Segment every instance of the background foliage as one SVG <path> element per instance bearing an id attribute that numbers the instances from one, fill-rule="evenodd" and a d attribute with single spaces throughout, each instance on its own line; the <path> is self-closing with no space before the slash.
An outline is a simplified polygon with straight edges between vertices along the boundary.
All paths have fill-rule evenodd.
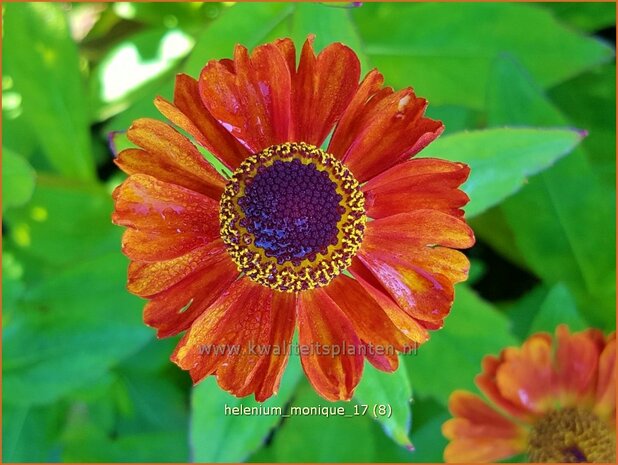
<path id="1" fill-rule="evenodd" d="M 449 394 L 456 388 L 472 389 L 482 356 L 518 342 L 536 330 L 553 331 L 558 322 L 568 322 L 574 330 L 593 325 L 609 332 L 615 328 L 615 73 L 614 44 L 615 4 L 455 4 L 299 4 L 277 3 L 225 4 L 215 3 L 3 4 L 2 148 L 3 240 L 3 461 L 369 461 L 390 462 L 441 461 L 445 441 L 440 433 Z M 258 417 L 225 417 L 223 405 L 256 405 L 252 399 L 237 400 L 220 391 L 212 378 L 192 389 L 187 375 L 168 362 L 175 340 L 155 340 L 154 331 L 141 324 L 142 301 L 125 292 L 126 259 L 119 252 L 121 229 L 110 225 L 111 191 L 123 178 L 111 161 L 108 133 L 123 130 L 137 117 L 159 117 L 151 101 L 157 95 L 172 97 L 174 74 L 180 70 L 196 76 L 207 60 L 230 56 L 236 42 L 251 47 L 278 37 L 291 36 L 299 45 L 309 33 L 317 33 L 317 48 L 337 40 L 348 44 L 360 55 L 365 72 L 376 65 L 395 88 L 410 85 L 430 101 L 429 114 L 446 122 L 446 134 L 421 154 L 469 162 L 473 173 L 465 188 L 473 199 L 466 211 L 479 241 L 469 253 L 473 263 L 470 282 L 458 286 L 455 306 L 445 325 L 417 354 L 404 357 L 401 369 L 391 376 L 368 369 L 352 403 L 341 404 L 351 413 L 354 404 L 390 404 L 392 418 Z M 329 406 L 309 388 L 297 360 L 290 361 L 280 393 L 265 405 Z"/>

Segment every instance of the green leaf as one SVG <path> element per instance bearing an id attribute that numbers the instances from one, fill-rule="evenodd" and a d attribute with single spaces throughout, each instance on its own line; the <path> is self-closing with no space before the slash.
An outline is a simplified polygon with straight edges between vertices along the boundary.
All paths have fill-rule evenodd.
<path id="1" fill-rule="evenodd" d="M 288 18 L 295 6 L 285 3 L 277 3 L 263 2 L 247 3 L 239 2 L 222 12 L 220 17 L 207 28 L 203 32 L 198 38 L 193 51 L 183 68 L 184 72 L 197 77 L 207 61 L 214 59 L 228 58 L 233 56 L 234 47 L 239 43 L 250 49 L 264 42 L 272 31 Z M 229 34 L 229 30 L 234 30 L 235 34 Z"/>
<path id="2" fill-rule="evenodd" d="M 530 331 L 532 333 L 542 331 L 553 333 L 558 325 L 563 323 L 568 325 L 571 331 L 582 330 L 590 326 L 580 315 L 573 297 L 566 286 L 562 284 L 556 284 L 549 292 L 546 298 L 541 305 L 540 311 L 533 320 Z"/>
<path id="3" fill-rule="evenodd" d="M 441 330 L 433 332 L 429 341 L 419 347 L 418 352 L 404 357 L 414 390 L 419 396 L 431 397 L 446 406 L 450 394 L 456 389 L 474 390 L 474 378 L 481 370 L 481 360 L 486 355 L 499 353 L 506 346 L 513 345 L 517 342 L 510 333 L 508 320 L 489 303 L 485 301 L 464 285 L 459 285 L 456 289 L 456 295 L 453 307 Z"/>
<path id="4" fill-rule="evenodd" d="M 66 462 L 133 462 L 137 461 L 156 462 L 166 461 L 185 462 L 189 459 L 188 432 L 188 398 L 190 379 L 187 374 L 168 361 L 175 342 L 171 337 L 166 340 L 153 340 L 141 350 L 125 360 L 104 378 L 105 382 L 86 386 L 72 395 L 71 400 L 82 408 L 74 408 L 62 434 L 62 460 Z"/>
<path id="5" fill-rule="evenodd" d="M 17 303 L 22 297 L 25 287 L 23 281 L 24 267 L 16 258 L 14 254 L 4 249 L 2 252 L 2 306 L 4 321 L 9 320 L 16 309 Z"/>
<path id="6" fill-rule="evenodd" d="M 447 444 L 447 440 L 443 435 L 441 429 L 444 422 L 451 416 L 445 406 L 433 401 L 429 398 L 421 398 L 416 401 L 413 406 L 413 410 L 415 418 L 415 424 L 412 431 L 412 436 L 415 446 L 411 461 L 425 463 L 435 463 L 443 461 L 443 450 Z"/>
<path id="7" fill-rule="evenodd" d="M 616 172 L 616 67 L 614 63 L 597 67 L 550 90 L 550 98 L 557 103 L 568 118 L 579 127 L 587 128 L 589 135 L 584 141 L 584 148 L 593 167 L 598 175 L 611 187 L 615 187 Z"/>
<path id="8" fill-rule="evenodd" d="M 466 209 L 467 216 L 472 217 L 488 209 L 519 190 L 527 182 L 527 177 L 536 174 L 551 165 L 558 159 L 572 151 L 582 139 L 582 135 L 576 130 L 558 129 L 501 128 L 458 133 L 438 139 L 427 147 L 422 153 L 422 157 L 437 157 L 467 163 L 471 170 L 470 177 L 463 187 L 464 191 L 471 197 Z"/>
<path id="9" fill-rule="evenodd" d="M 426 115 L 431 118 L 442 121 L 445 127 L 443 136 L 453 133 L 466 130 L 480 126 L 480 122 L 482 117 L 481 112 L 470 109 L 466 107 L 454 105 L 428 105 Z"/>
<path id="10" fill-rule="evenodd" d="M 309 34 L 316 34 L 314 46 L 316 50 L 321 50 L 328 45 L 334 42 L 340 42 L 352 48 L 358 54 L 364 73 L 369 70 L 368 62 L 362 50 L 361 40 L 355 27 L 351 21 L 349 9 L 333 7 L 326 3 L 296 3 L 294 11 L 290 22 L 288 35 L 293 39 L 299 51 Z"/>
<path id="11" fill-rule="evenodd" d="M 5 322 L 3 333 L 4 350 L 3 357 L 3 401 L 18 405 L 39 405 L 53 402 L 72 391 L 95 381 L 121 360 L 136 351 L 152 337 L 151 331 L 141 323 L 141 302 L 126 292 L 124 286 L 126 279 L 126 260 L 118 253 L 118 252 L 57 271 L 56 275 L 26 289 L 21 305 L 10 320 Z"/>
<path id="12" fill-rule="evenodd" d="M 146 24 L 152 27 L 157 27 L 164 26 L 170 28 L 178 26 L 185 28 L 203 28 L 205 23 L 217 17 L 223 7 L 220 3 L 180 2 L 150 3 L 120 2 L 113 4 L 115 13 L 121 18 Z"/>
<path id="13" fill-rule="evenodd" d="M 509 225 L 504 217 L 502 209 L 497 205 L 486 211 L 482 214 L 470 219 L 470 225 L 478 238 L 489 245 L 493 249 L 509 261 L 521 268 L 526 269 L 525 263 L 515 244 L 515 239 Z"/>
<path id="14" fill-rule="evenodd" d="M 505 313 L 512 322 L 512 333 L 522 341 L 530 334 L 530 330 L 533 320 L 540 311 L 542 305 L 548 295 L 549 289 L 543 285 L 538 285 L 510 305 L 505 309 Z"/>
<path id="15" fill-rule="evenodd" d="M 194 462 L 236 462 L 243 461 L 260 447 L 269 433 L 281 420 L 281 415 L 277 413 L 277 409 L 284 409 L 286 404 L 290 399 L 302 374 L 298 357 L 291 356 L 282 380 L 279 393 L 263 403 L 258 403 L 252 397 L 236 398 L 222 390 L 217 384 L 214 377 L 210 376 L 193 389 L 192 398 L 192 419 L 190 427 L 190 438 Z M 249 416 L 232 414 L 232 408 L 261 408 L 262 413 Z"/>
<path id="16" fill-rule="evenodd" d="M 3 152 L 8 149 L 22 156 L 28 160 L 32 159 L 32 155 L 36 147 L 36 140 L 32 136 L 30 126 L 24 117 L 21 93 L 20 94 L 14 90 L 14 81 L 11 77 L 7 75 L 7 69 L 4 70 L 2 85 L 2 148 Z"/>
<path id="17" fill-rule="evenodd" d="M 66 17 L 60 5 L 49 3 L 13 3 L 4 5 L 4 48 L 9 52 L 4 55 L 5 70 L 14 82 L 16 92 L 20 95 L 23 102 L 23 111 L 33 133 L 38 140 L 50 163 L 58 172 L 66 176 L 91 181 L 95 178 L 94 163 L 90 143 L 88 102 L 80 73 L 80 64 L 76 46 L 71 39 Z"/>
<path id="18" fill-rule="evenodd" d="M 2 415 L 3 413 L 2 430 L 3 445 L 2 450 L 2 463 L 34 462 L 53 462 L 58 460 L 54 448 L 59 435 L 59 431 L 66 413 L 66 406 L 58 404 L 46 407 L 16 406 L 6 404 L 3 400 Z"/>
<path id="19" fill-rule="evenodd" d="M 70 435 L 66 436 L 65 441 L 67 445 L 63 451 L 62 461 L 71 463 L 78 462 L 98 462 L 119 463 L 128 462 L 137 463 L 185 462 L 189 457 L 183 449 L 183 445 L 186 441 L 186 434 L 181 431 L 165 432 L 141 432 L 112 438 L 103 431 L 95 423 L 87 423 L 70 431 Z"/>
<path id="20" fill-rule="evenodd" d="M 614 53 L 611 47 L 599 41 L 581 35 L 562 25 L 548 12 L 540 7 L 513 3 L 367 3 L 352 12 L 364 45 L 364 51 L 385 76 L 388 82 L 397 87 L 413 86 L 420 96 L 427 97 L 432 104 L 459 104 L 479 109 L 483 107 L 492 60 L 502 53 L 512 53 L 530 69 L 534 77 L 546 88 L 565 80 L 596 64 L 611 60 Z"/>
<path id="21" fill-rule="evenodd" d="M 6 220 L 10 226 L 9 235 L 16 247 L 32 256 L 54 265 L 63 265 L 98 256 L 104 253 L 113 251 L 119 254 L 121 229 L 111 223 L 112 202 L 110 193 L 99 186 L 93 185 L 87 186 L 58 178 L 40 175 L 30 202 L 22 207 L 9 210 L 6 215 Z"/>
<path id="22" fill-rule="evenodd" d="M 615 25 L 616 17 L 616 5 L 612 2 L 545 2 L 540 4 L 552 12 L 555 17 L 562 22 L 566 23 L 584 31 L 593 32 Z"/>
<path id="23" fill-rule="evenodd" d="M 36 173 L 30 165 L 24 158 L 8 149 L 2 148 L 2 206 L 3 212 L 6 208 L 20 206 L 27 202 L 30 198 L 34 189 Z"/>
<path id="24" fill-rule="evenodd" d="M 395 373 L 386 373 L 378 370 L 369 363 L 365 363 L 362 379 L 355 391 L 354 398 L 359 405 L 387 405 L 393 412 L 389 415 L 380 415 L 375 418 L 381 425 L 388 436 L 400 445 L 410 448 L 413 447 L 408 436 L 410 431 L 412 420 L 410 405 L 412 398 L 412 392 L 405 366 L 402 362 Z"/>
<path id="25" fill-rule="evenodd" d="M 357 463 L 372 462 L 378 451 L 375 445 L 375 427 L 367 416 L 374 406 L 369 406 L 366 415 L 353 416 L 354 406 L 349 403 L 341 402 L 332 403 L 319 397 L 307 382 L 303 382 L 300 387 L 290 407 L 324 409 L 344 409 L 348 416 L 327 416 L 323 414 L 311 414 L 291 415 L 285 421 L 275 436 L 271 446 L 276 463 L 296 462 L 313 463 L 323 462 L 334 463 L 348 462 Z"/>
<path id="26" fill-rule="evenodd" d="M 549 170 L 536 177 L 516 196 L 506 201 L 503 206 L 505 217 L 513 232 L 517 246 L 529 267 L 549 284 L 563 283 L 567 285 L 575 297 L 582 312 L 590 322 L 610 331 L 615 327 L 615 194 L 598 179 L 586 158 L 585 152 L 581 148 Z M 568 121 L 547 99 L 525 70 L 511 59 L 505 58 L 496 63 L 495 79 L 488 96 L 489 120 L 491 125 L 521 124 L 569 126 Z"/>

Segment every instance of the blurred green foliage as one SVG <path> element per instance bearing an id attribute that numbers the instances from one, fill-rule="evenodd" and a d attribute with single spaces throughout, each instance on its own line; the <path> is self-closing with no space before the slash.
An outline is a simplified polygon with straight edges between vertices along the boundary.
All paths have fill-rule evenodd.
<path id="1" fill-rule="evenodd" d="M 519 342 L 536 330 L 552 331 L 559 322 L 578 330 L 592 325 L 607 332 L 615 329 L 615 68 L 614 49 L 615 3 L 481 3 L 366 3 L 362 4 L 217 3 L 3 4 L 2 148 L 3 196 L 3 461 L 159 461 L 441 462 L 445 442 L 439 427 L 448 418 L 447 399 L 453 389 L 471 389 L 483 356 Z M 172 97 L 174 73 L 181 71 L 196 75 L 207 60 L 230 56 L 237 42 L 250 47 L 287 35 L 299 46 L 309 33 L 317 34 L 316 47 L 340 40 L 357 51 L 365 71 L 377 66 L 393 87 L 411 86 L 431 103 L 427 113 L 446 122 L 446 135 L 421 154 L 468 162 L 473 170 L 465 188 L 473 200 L 466 209 L 480 244 L 470 252 L 473 263 L 471 283 L 458 286 L 455 306 L 443 329 L 415 354 L 403 356 L 400 371 L 390 376 L 368 367 L 353 403 L 338 403 L 351 413 L 355 406 L 391 405 L 394 414 L 373 419 L 371 412 L 349 418 L 314 416 L 225 416 L 223 406 L 256 405 L 253 399 L 236 399 L 221 391 L 212 378 L 192 389 L 188 377 L 168 361 L 176 339 L 158 341 L 140 319 L 143 302 L 125 292 L 126 259 L 120 254 L 120 229 L 110 225 L 111 191 L 123 178 L 111 162 L 107 133 L 125 130 L 135 117 L 159 117 L 152 103 L 154 96 Z M 278 395 L 263 406 L 333 406 L 311 390 L 296 359 L 291 360 Z"/>

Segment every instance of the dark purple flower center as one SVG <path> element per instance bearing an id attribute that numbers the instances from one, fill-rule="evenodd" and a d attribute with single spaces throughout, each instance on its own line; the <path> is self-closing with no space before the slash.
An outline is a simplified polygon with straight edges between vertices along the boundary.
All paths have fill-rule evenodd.
<path id="1" fill-rule="evenodd" d="M 255 237 L 255 245 L 262 248 L 267 256 L 275 257 L 279 264 L 288 261 L 299 263 L 304 259 L 315 260 L 317 253 L 326 253 L 328 246 L 337 244 L 338 224 L 345 209 L 341 206 L 342 196 L 337 193 L 337 186 L 329 177 L 328 172 L 318 170 L 314 164 L 304 164 L 298 158 L 290 161 L 277 160 L 270 166 L 262 167 L 246 187 L 244 196 L 237 201 L 245 216 L 241 223 Z"/>

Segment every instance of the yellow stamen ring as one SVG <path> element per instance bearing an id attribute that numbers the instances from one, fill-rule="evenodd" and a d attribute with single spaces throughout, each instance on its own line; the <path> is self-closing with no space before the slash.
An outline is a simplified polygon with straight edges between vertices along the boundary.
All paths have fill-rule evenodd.
<path id="1" fill-rule="evenodd" d="M 558 463 L 589 462 L 595 463 L 604 462 L 614 462 L 616 452 L 615 433 L 611 431 L 608 424 L 600 419 L 590 410 L 583 408 L 566 408 L 548 413 L 535 424 L 531 431 L 528 443 L 528 459 L 532 462 Z"/>

